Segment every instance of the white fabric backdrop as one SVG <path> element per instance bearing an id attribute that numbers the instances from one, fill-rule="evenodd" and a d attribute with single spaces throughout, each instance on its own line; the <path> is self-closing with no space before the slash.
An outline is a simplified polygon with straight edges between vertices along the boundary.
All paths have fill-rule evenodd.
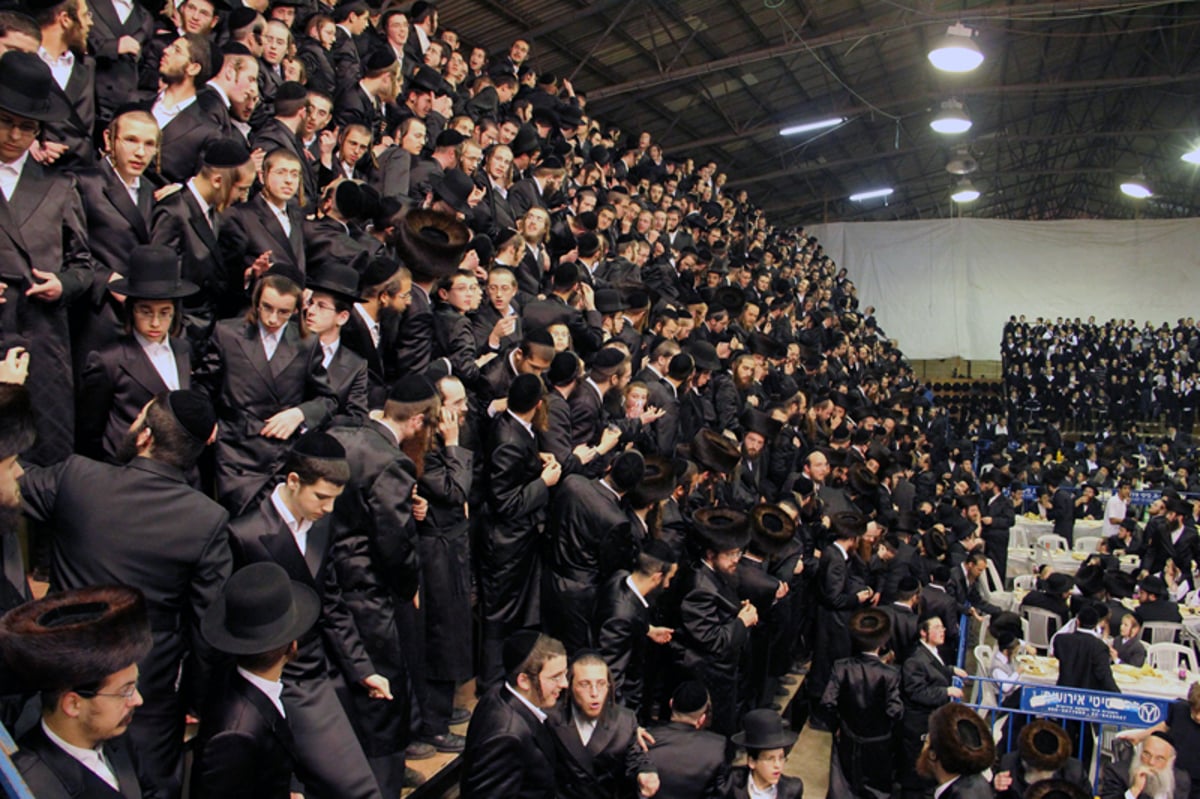
<path id="1" fill-rule="evenodd" d="M 1109 319 L 1126 318 L 1157 323 L 1200 314 L 1200 219 L 1137 221 L 1095 221 L 1029 222 L 998 220 L 957 219 L 923 222 L 839 223 L 806 227 L 858 287 L 861 306 L 875 305 L 879 324 L 910 358 L 921 359 L 959 356 L 970 360 L 998 360 L 1003 325 L 1010 315 Z"/>

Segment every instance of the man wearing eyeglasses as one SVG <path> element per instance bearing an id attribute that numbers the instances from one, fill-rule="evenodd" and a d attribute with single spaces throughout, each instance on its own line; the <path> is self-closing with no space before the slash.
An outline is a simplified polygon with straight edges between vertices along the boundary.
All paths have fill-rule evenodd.
<path id="1" fill-rule="evenodd" d="M 79 589 L 49 596 L 13 610 L 0 619 L 0 641 L 20 681 L 42 692 L 42 721 L 22 737 L 14 762 L 34 795 L 42 799 L 163 796 L 156 786 L 143 777 L 124 735 L 143 700 L 138 690 L 138 662 L 151 648 L 151 635 L 144 598 L 135 588 L 113 586 Z"/>

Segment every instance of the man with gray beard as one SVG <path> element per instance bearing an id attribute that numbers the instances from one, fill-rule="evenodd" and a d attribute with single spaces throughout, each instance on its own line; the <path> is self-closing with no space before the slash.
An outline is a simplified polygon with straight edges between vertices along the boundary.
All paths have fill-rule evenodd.
<path id="1" fill-rule="evenodd" d="M 1176 767 L 1176 751 L 1173 740 L 1167 732 L 1156 731 L 1135 747 L 1129 761 L 1110 764 L 1104 767 L 1099 793 L 1100 799 L 1188 799 L 1191 783 L 1188 773 Z"/>

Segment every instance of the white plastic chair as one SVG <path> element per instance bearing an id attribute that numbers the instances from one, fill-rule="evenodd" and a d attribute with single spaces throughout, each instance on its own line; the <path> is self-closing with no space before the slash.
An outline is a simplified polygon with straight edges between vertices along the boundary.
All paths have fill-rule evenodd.
<path id="1" fill-rule="evenodd" d="M 1150 621 L 1144 624 L 1141 633 L 1142 640 L 1150 645 L 1155 645 L 1169 643 L 1175 644 L 1180 642 L 1184 633 L 1184 626 L 1179 623 Z"/>
<path id="2" fill-rule="evenodd" d="M 1036 589 L 1037 574 L 1024 574 L 1013 577 L 1014 590 L 1021 590 L 1032 591 Z"/>
<path id="3" fill-rule="evenodd" d="M 1182 665 L 1190 672 L 1197 671 L 1196 655 L 1190 647 L 1172 643 L 1151 644 L 1147 649 L 1147 663 L 1153 668 L 1168 672 L 1175 672 Z"/>
<path id="4" fill-rule="evenodd" d="M 994 653 L 993 647 L 986 644 L 979 644 L 974 647 L 973 651 L 976 664 L 976 677 L 990 678 Z M 973 701 L 977 704 L 988 706 L 996 706 L 998 702 L 998 686 L 994 683 L 977 679 L 975 683 L 975 688 Z"/>
<path id="5" fill-rule="evenodd" d="M 1074 539 L 1073 551 L 1077 552 L 1092 553 L 1097 551 L 1101 538 L 1093 536 L 1085 536 Z"/>
<path id="6" fill-rule="evenodd" d="M 1022 619 L 1028 622 L 1024 626 L 1026 633 L 1026 642 L 1041 654 L 1049 654 L 1051 647 L 1051 640 L 1054 634 L 1063 623 L 1059 616 L 1053 612 L 1039 607 L 1026 606 L 1021 609 Z"/>
<path id="7" fill-rule="evenodd" d="M 985 581 L 983 588 L 984 598 L 988 601 L 1004 610 L 1009 610 L 1014 607 L 1015 601 L 1013 594 L 1005 589 L 999 574 L 992 560 L 988 557 L 986 571 L 984 575 Z"/>
<path id="8" fill-rule="evenodd" d="M 1060 552 L 1066 553 L 1069 552 L 1069 546 L 1066 538 L 1056 534 L 1042 534 L 1037 537 L 1036 542 L 1036 548 L 1041 551 L 1046 551 L 1051 553 Z"/>

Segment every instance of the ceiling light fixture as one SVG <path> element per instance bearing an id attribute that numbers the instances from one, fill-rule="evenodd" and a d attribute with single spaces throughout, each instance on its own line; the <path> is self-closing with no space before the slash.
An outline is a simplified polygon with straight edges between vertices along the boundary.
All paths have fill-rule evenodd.
<path id="1" fill-rule="evenodd" d="M 1144 199 L 1153 196 L 1152 190 L 1150 189 L 1143 172 L 1139 171 L 1136 175 L 1124 181 L 1120 185 L 1120 190 L 1126 195 L 1135 199 Z"/>
<path id="2" fill-rule="evenodd" d="M 1182 155 L 1181 160 L 1191 164 L 1200 165 L 1200 146 L 1197 146 L 1196 148 Z"/>
<path id="3" fill-rule="evenodd" d="M 984 55 L 973 39 L 974 29 L 957 23 L 948 28 L 946 33 L 928 54 L 929 60 L 938 70 L 955 73 L 961 73 L 973 71 L 984 61 Z"/>
<path id="4" fill-rule="evenodd" d="M 957 203 L 966 203 L 971 202 L 977 199 L 982 195 L 969 179 L 964 178 L 957 183 L 954 191 L 951 195 L 951 199 Z"/>
<path id="5" fill-rule="evenodd" d="M 846 117 L 833 117 L 830 118 L 783 128 L 779 132 L 781 136 L 790 136 L 820 130 L 841 124 L 846 121 Z"/>
<path id="6" fill-rule="evenodd" d="M 930 127 L 936 132 L 947 135 L 962 134 L 969 130 L 973 124 L 962 103 L 956 99 L 945 100 L 941 105 L 941 111 L 930 122 Z"/>
<path id="7" fill-rule="evenodd" d="M 890 187 L 885 187 L 866 191 L 850 195 L 849 198 L 850 201 L 858 202 L 880 198 L 885 198 L 889 196 L 893 193 L 894 189 Z"/>

